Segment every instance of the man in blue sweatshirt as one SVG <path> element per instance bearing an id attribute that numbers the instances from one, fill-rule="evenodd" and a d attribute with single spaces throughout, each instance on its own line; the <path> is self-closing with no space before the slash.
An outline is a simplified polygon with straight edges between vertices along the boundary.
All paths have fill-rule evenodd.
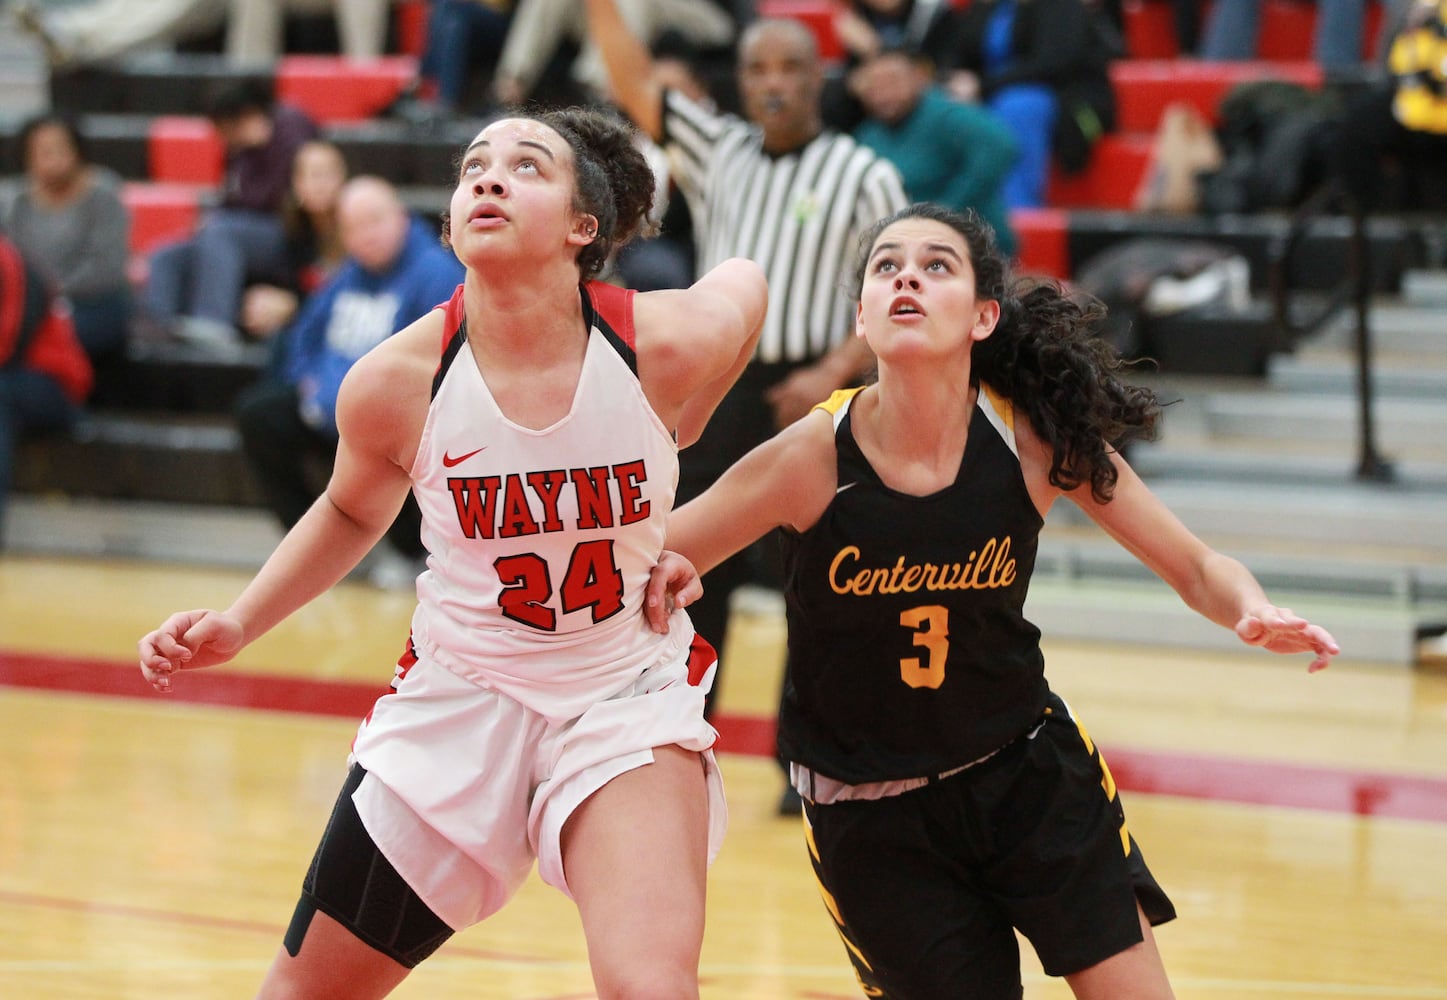
<path id="1" fill-rule="evenodd" d="M 279 334 L 272 374 L 240 395 L 235 410 L 247 460 L 265 502 L 288 530 L 320 495 L 337 447 L 335 404 L 341 381 L 354 362 L 373 347 L 449 298 L 463 277 L 463 267 L 426 224 L 411 217 L 391 183 L 366 174 L 349 180 L 338 197 L 338 233 L 347 256 L 329 280 L 308 298 L 290 326 Z M 417 510 L 410 500 L 386 537 L 394 554 L 413 561 L 423 555 Z"/>

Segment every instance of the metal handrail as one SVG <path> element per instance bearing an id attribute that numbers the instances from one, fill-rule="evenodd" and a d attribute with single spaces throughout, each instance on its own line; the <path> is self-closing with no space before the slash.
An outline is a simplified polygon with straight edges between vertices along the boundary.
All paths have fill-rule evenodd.
<path id="1" fill-rule="evenodd" d="M 1271 245 L 1269 278 L 1275 323 L 1283 348 L 1318 329 L 1350 302 L 1355 316 L 1356 391 L 1358 406 L 1358 456 L 1356 476 L 1360 480 L 1388 482 L 1396 478 L 1392 463 L 1382 456 L 1376 444 L 1370 315 L 1372 283 L 1366 213 L 1362 206 L 1334 181 L 1328 181 L 1317 188 L 1290 216 L 1285 230 Z M 1344 208 L 1350 223 L 1345 280 L 1336 287 L 1326 302 L 1303 322 L 1292 318 L 1291 262 L 1312 221 Z"/>

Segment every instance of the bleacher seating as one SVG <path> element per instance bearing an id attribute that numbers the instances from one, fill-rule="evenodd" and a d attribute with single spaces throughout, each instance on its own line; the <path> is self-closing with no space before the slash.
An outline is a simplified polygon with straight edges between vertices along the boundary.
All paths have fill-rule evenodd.
<path id="1" fill-rule="evenodd" d="M 133 212 L 132 250 L 138 262 L 160 242 L 189 233 L 220 179 L 221 144 L 201 113 L 208 87 L 238 76 L 270 75 L 281 98 L 298 103 L 321 122 L 324 135 L 343 148 L 353 171 L 381 174 L 399 184 L 411 208 L 434 218 L 446 207 L 455 156 L 476 124 L 464 122 L 423 130 L 381 115 L 414 78 L 424 38 L 426 0 L 404 0 L 396 5 L 397 53 L 368 63 L 315 54 L 285 56 L 272 69 L 232 66 L 219 56 L 192 54 L 140 58 L 53 79 L 54 105 L 80 114 L 96 158 L 125 178 L 124 199 Z M 1308 56 L 1312 6 L 1299 0 L 1265 0 L 1261 61 L 1220 65 L 1177 59 L 1166 0 L 1126 0 L 1128 57 L 1111 69 L 1120 107 L 1117 132 L 1103 138 L 1085 172 L 1051 180 L 1050 207 L 1014 214 L 1022 269 L 1065 279 L 1089 256 L 1119 240 L 1142 234 L 1210 238 L 1236 246 L 1251 261 L 1258 283 L 1285 224 L 1269 216 L 1217 219 L 1146 218 L 1129 212 L 1163 111 L 1173 101 L 1189 100 L 1210 118 L 1223 95 L 1238 82 L 1269 77 L 1320 86 L 1325 77 Z M 194 503 L 255 503 L 225 417 L 235 393 L 260 373 L 264 351 L 258 344 L 225 358 L 207 357 L 185 346 L 142 339 L 103 376 L 93 418 L 72 440 L 39 443 L 25 450 L 17 476 L 20 490 L 58 489 L 144 499 L 176 489 L 178 479 L 210 477 L 186 493 Z M 1195 366 L 1239 373 L 1261 370 L 1272 318 L 1263 315 L 1228 329 L 1191 331 L 1195 349 L 1161 353 L 1164 361 L 1185 371 Z M 1308 288 L 1326 286 L 1342 272 L 1347 243 L 1345 230 L 1326 220 L 1304 242 L 1296 281 Z M 1413 261 L 1413 238 L 1400 227 L 1384 222 L 1372 230 L 1377 285 L 1387 289 Z M 764 0 L 760 12 L 798 17 L 814 30 L 828 59 L 841 54 L 823 0 Z M 11 122 L 1 122 L 0 175 L 19 172 Z M 1379 14 L 1374 0 L 1367 35 L 1372 46 Z M 144 469 L 178 472 L 145 478 Z"/>
<path id="2" fill-rule="evenodd" d="M 1220 101 L 1233 87 L 1243 83 L 1270 79 L 1291 82 L 1314 88 L 1322 85 L 1326 76 L 1319 65 L 1311 61 L 1253 61 L 1218 63 L 1184 60 L 1145 60 L 1129 59 L 1113 63 L 1110 74 L 1117 97 L 1117 132 L 1123 134 L 1154 133 L 1166 108 L 1176 102 L 1189 103 L 1209 120 L 1216 120 Z"/>
<path id="3" fill-rule="evenodd" d="M 313 55 L 288 55 L 279 60 L 275 74 L 277 98 L 300 107 L 319 123 L 352 122 L 372 118 L 394 102 L 402 91 L 417 75 L 417 60 L 410 56 L 392 56 L 360 62 L 337 56 Z"/>
<path id="4" fill-rule="evenodd" d="M 1310 61 L 1314 33 L 1315 5 L 1307 0 L 1262 0 L 1258 54 L 1264 61 Z M 1133 59 L 1172 59 L 1180 56 L 1175 39 L 1171 5 L 1161 0 L 1125 0 L 1123 6 L 1127 51 Z M 1382 3 L 1370 2 L 1366 4 L 1362 59 L 1369 59 L 1374 51 L 1382 17 Z"/>
<path id="5" fill-rule="evenodd" d="M 215 128 L 207 119 L 189 116 L 159 116 L 149 122 L 147 129 L 147 162 L 149 179 L 159 182 L 175 182 L 206 185 L 218 185 L 222 178 L 224 162 L 224 147 Z"/>
<path id="6" fill-rule="evenodd" d="M 211 189 L 193 184 L 155 181 L 127 182 L 122 189 L 122 200 L 132 214 L 131 253 L 142 257 L 162 243 L 184 237 L 192 231 L 200 215 L 202 205 Z"/>

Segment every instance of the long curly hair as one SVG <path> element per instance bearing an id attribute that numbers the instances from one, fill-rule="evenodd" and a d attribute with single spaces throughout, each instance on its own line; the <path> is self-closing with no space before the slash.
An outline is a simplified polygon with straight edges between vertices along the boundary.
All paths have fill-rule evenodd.
<path id="1" fill-rule="evenodd" d="M 971 381 L 989 384 L 1024 412 L 1038 434 L 1050 444 L 1053 456 L 1048 478 L 1052 485 L 1068 492 L 1087 482 L 1096 501 L 1110 501 L 1118 476 L 1110 454 L 1133 440 L 1155 437 L 1163 404 L 1153 390 L 1124 381 L 1122 376 L 1130 367 L 1098 333 L 1107 310 L 1094 296 L 1067 294 L 1057 281 L 1014 278 L 989 224 L 973 211 L 958 212 L 928 203 L 910 205 L 877 222 L 862 238 L 855 288 L 861 289 L 870 251 L 884 230 L 896 222 L 917 217 L 947 225 L 964 237 L 974 273 L 977 299 L 999 301 L 1002 314 L 992 335 L 972 346 Z"/>

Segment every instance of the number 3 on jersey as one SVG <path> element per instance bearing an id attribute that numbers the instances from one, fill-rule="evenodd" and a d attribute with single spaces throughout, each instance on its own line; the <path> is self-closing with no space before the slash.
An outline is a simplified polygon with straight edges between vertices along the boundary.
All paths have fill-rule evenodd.
<path id="1" fill-rule="evenodd" d="M 612 540 L 600 539 L 580 543 L 574 549 L 558 593 L 562 613 L 566 614 L 592 607 L 592 623 L 602 622 L 622 609 L 623 578 L 615 563 Z M 556 631 L 557 613 L 549 604 L 554 594 L 548 562 L 534 552 L 498 558 L 494 565 L 504 589 L 499 598 L 499 606 L 506 617 L 542 631 Z"/>
<path id="2" fill-rule="evenodd" d="M 913 644 L 927 649 L 927 662 L 923 663 L 919 657 L 902 658 L 899 662 L 902 680 L 911 688 L 939 689 L 945 678 L 945 665 L 949 650 L 948 609 L 942 606 L 933 605 L 912 608 L 900 613 L 900 625 L 914 631 Z"/>

